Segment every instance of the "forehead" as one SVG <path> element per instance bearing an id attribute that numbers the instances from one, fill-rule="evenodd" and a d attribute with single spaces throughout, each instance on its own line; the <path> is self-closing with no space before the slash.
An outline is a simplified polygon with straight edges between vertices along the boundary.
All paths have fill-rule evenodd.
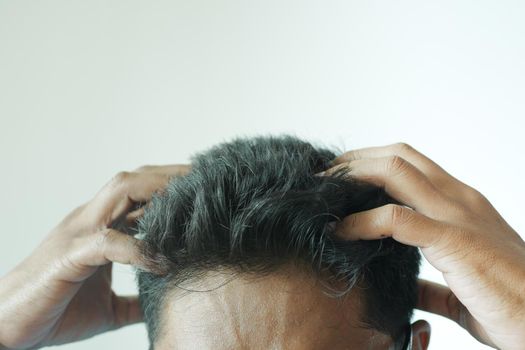
<path id="1" fill-rule="evenodd" d="M 155 346 L 156 350 L 197 348 L 204 349 L 242 349 L 257 348 L 280 349 L 317 349 L 321 348 L 342 349 L 368 349 L 371 343 L 383 343 L 388 341 L 388 337 L 363 325 L 360 317 L 364 307 L 357 289 L 341 297 L 329 296 L 327 287 L 317 278 L 308 274 L 297 268 L 290 267 L 263 277 L 258 276 L 233 274 L 224 271 L 209 273 L 197 281 L 193 281 L 171 291 L 162 308 L 161 325 Z"/>

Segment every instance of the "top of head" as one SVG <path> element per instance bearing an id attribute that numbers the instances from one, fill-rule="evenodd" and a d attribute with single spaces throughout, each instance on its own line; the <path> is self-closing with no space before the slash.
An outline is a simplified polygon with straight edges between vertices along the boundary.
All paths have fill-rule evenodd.
<path id="1" fill-rule="evenodd" d="M 340 286 L 342 281 L 344 294 L 357 285 L 364 286 L 365 313 L 360 318 L 371 327 L 391 335 L 396 335 L 409 320 L 416 302 L 417 278 L 420 257 L 417 249 L 403 245 L 390 239 L 378 241 L 345 241 L 335 237 L 331 222 L 342 220 L 348 214 L 393 202 L 382 189 L 352 180 L 340 173 L 327 177 L 320 177 L 313 174 L 327 169 L 335 154 L 290 136 L 236 139 L 219 145 L 192 157 L 192 168 L 189 174 L 172 180 L 163 194 L 155 196 L 139 223 L 139 233 L 143 235 L 146 257 L 169 272 L 161 277 L 144 271 L 138 273 L 140 295 L 150 336 L 154 342 L 159 326 L 160 312 L 164 296 L 178 285 L 189 280 L 197 280 L 210 271 L 228 269 L 242 274 L 267 275 L 292 263 L 303 266 L 311 274 Z"/>

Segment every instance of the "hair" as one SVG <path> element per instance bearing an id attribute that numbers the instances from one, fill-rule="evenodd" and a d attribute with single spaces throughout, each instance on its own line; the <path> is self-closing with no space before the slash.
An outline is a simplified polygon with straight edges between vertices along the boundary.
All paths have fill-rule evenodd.
<path id="1" fill-rule="evenodd" d="M 342 170 L 328 176 L 314 175 L 329 168 L 337 154 L 327 149 L 318 148 L 293 136 L 286 135 L 234 139 L 191 157 L 191 170 L 186 176 L 172 178 L 164 192 L 155 195 L 138 224 L 138 232 L 143 240 L 143 253 L 150 265 L 158 267 L 166 273 L 158 274 L 139 270 L 137 274 L 140 298 L 151 343 L 155 342 L 160 326 L 159 322 L 165 295 L 185 281 L 199 278 L 205 272 L 226 268 L 241 273 L 264 275 L 276 270 L 288 263 L 300 263 L 318 276 L 330 275 L 333 281 L 344 282 L 346 288 L 339 294 L 344 295 L 357 285 L 363 286 L 362 295 L 365 301 L 365 311 L 361 318 L 366 325 L 395 337 L 402 331 L 411 318 L 417 298 L 417 280 L 420 258 L 418 250 L 388 238 L 371 241 L 347 241 L 336 236 L 334 224 L 350 214 L 395 202 L 380 188 L 355 180 Z"/>

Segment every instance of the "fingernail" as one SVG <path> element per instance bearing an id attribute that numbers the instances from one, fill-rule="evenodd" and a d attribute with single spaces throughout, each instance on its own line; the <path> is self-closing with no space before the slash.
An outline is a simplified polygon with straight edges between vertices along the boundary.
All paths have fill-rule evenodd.
<path id="1" fill-rule="evenodd" d="M 314 174 L 314 176 L 324 176 L 326 172 L 327 171 L 324 171 Z"/>

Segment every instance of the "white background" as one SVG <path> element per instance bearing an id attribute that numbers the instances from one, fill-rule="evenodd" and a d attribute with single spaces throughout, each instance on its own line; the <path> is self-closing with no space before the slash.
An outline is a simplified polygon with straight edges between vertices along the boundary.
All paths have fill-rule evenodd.
<path id="1" fill-rule="evenodd" d="M 520 200 L 525 197 L 524 135 L 525 51 L 525 4 L 521 1 L 276 1 L 195 1 L 1 1 L 0 6 L 0 179 L 2 186 L 1 214 L 0 275 L 7 272 L 30 251 L 71 209 L 87 200 L 119 170 L 131 170 L 143 164 L 187 162 L 189 154 L 233 137 L 286 132 L 330 146 L 351 148 L 405 141 L 427 154 L 456 176 L 482 191 L 519 232 L 525 232 L 525 218 Z M 63 347 L 61 349 L 147 349 L 146 331 L 142 325 L 138 325 Z M 417 312 L 416 317 L 429 319 L 434 327 L 430 349 L 485 349 L 453 323 L 440 317 Z M 118 293 L 135 292 L 132 271 L 118 266 L 115 276 Z M 423 276 L 441 282 L 441 278 L 432 268 L 424 267 Z"/>

